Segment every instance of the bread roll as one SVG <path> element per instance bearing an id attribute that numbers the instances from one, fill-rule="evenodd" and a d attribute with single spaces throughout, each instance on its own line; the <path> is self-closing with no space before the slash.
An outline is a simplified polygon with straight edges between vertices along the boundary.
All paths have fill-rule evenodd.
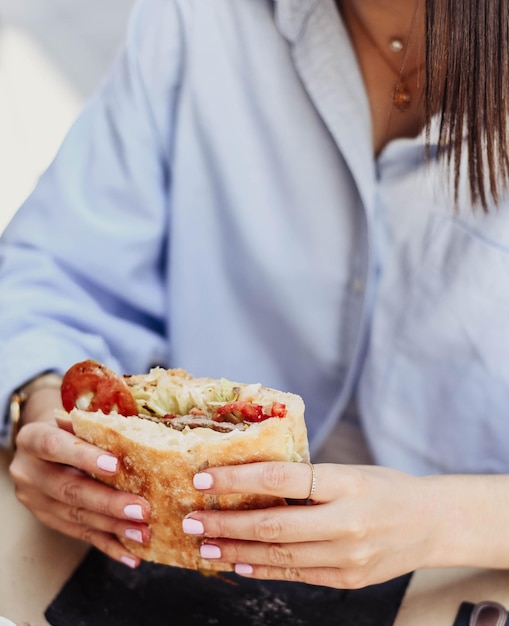
<path id="1" fill-rule="evenodd" d="M 264 461 L 310 462 L 303 402 L 299 396 L 263 387 L 207 378 L 194 378 L 184 371 L 155 368 L 149 374 L 125 378 L 138 406 L 139 416 L 126 417 L 116 412 L 90 411 L 74 408 L 69 413 L 76 435 L 115 455 L 119 460 L 118 470 L 110 476 L 101 476 L 100 480 L 118 489 L 137 494 L 147 499 L 151 506 L 150 528 L 151 540 L 146 546 L 125 538 L 119 538 L 132 553 L 145 560 L 198 570 L 228 571 L 234 569 L 229 564 L 207 561 L 199 556 L 199 546 L 204 538 L 187 535 L 182 531 L 182 520 L 190 512 L 203 509 L 250 509 L 287 505 L 283 499 L 269 496 L 237 494 L 216 496 L 197 491 L 192 484 L 193 475 L 210 467 Z M 229 408 L 236 409 L 243 405 L 263 407 L 261 421 L 232 424 L 226 421 L 213 423 L 222 409 L 222 420 Z M 265 417 L 274 406 L 278 415 L 284 412 L 285 416 Z M 225 416 L 238 421 L 238 411 Z M 229 432 L 214 430 L 216 426 L 221 429 L 227 427 Z M 173 422 L 177 423 L 178 430 L 172 427 Z"/>

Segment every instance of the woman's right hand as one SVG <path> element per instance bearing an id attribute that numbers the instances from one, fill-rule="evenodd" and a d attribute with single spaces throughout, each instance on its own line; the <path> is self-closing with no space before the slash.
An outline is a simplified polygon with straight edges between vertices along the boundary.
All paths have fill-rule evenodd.
<path id="1" fill-rule="evenodd" d="M 132 567 L 138 566 L 141 560 L 132 554 L 121 543 L 117 537 L 125 537 L 146 543 L 151 537 L 147 523 L 150 513 L 148 502 L 139 496 L 116 490 L 95 480 L 91 475 L 102 476 L 110 475 L 116 471 L 118 461 L 114 456 L 74 436 L 70 423 L 58 423 L 54 415 L 55 409 L 62 408 L 58 389 L 47 388 L 35 391 L 24 406 L 23 423 L 16 440 L 17 449 L 10 467 L 10 473 L 18 500 L 29 509 L 38 520 L 47 526 L 69 536 L 85 541 L 114 559 Z"/>

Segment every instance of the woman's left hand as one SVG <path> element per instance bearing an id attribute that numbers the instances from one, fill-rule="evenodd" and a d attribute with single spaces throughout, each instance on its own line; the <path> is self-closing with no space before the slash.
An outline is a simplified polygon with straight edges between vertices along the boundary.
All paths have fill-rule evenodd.
<path id="1" fill-rule="evenodd" d="M 196 511 L 187 516 L 183 523 L 184 532 L 205 536 L 200 552 L 204 558 L 236 564 L 237 573 L 258 579 L 282 579 L 340 588 L 356 588 L 384 581 L 415 569 L 438 564 L 443 559 L 444 531 L 433 478 L 414 477 L 394 470 L 373 466 L 315 464 L 316 486 L 311 507 L 305 504 L 246 511 Z M 304 499 L 309 495 L 312 478 L 311 468 L 308 464 L 275 462 L 213 468 L 195 476 L 195 487 L 208 494 L 245 493 L 275 495 L 290 499 Z"/>

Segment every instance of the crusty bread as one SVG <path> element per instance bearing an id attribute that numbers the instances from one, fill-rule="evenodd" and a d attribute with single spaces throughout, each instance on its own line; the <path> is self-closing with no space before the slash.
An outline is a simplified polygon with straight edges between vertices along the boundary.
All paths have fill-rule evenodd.
<path id="1" fill-rule="evenodd" d="M 125 417 L 116 413 L 105 414 L 74 409 L 69 413 L 76 435 L 110 452 L 120 460 L 118 471 L 111 476 L 99 478 L 118 489 L 138 494 L 147 499 L 151 506 L 151 540 L 147 546 L 127 539 L 121 539 L 131 552 L 146 560 L 193 569 L 227 571 L 233 568 L 227 564 L 210 562 L 200 557 L 199 550 L 202 538 L 184 534 L 182 530 L 182 519 L 191 511 L 203 509 L 245 509 L 262 508 L 287 504 L 282 498 L 239 494 L 218 496 L 201 493 L 194 488 L 192 481 L 194 474 L 209 467 L 263 461 L 309 461 L 307 434 L 304 419 L 304 403 L 298 395 L 262 388 L 257 392 L 286 404 L 287 414 L 284 418 L 273 417 L 251 425 L 246 429 L 224 433 L 201 427 L 179 431 L 159 423 L 135 417 Z M 211 379 L 193 379 L 200 382 Z"/>

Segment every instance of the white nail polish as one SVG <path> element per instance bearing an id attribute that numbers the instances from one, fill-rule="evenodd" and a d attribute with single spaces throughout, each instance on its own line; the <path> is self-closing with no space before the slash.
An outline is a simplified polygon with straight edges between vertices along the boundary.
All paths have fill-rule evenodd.
<path id="1" fill-rule="evenodd" d="M 208 559 L 217 559 L 221 558 L 221 551 L 218 545 L 211 544 L 202 544 L 200 547 L 200 554 L 203 558 Z"/>
<path id="2" fill-rule="evenodd" d="M 118 459 L 113 456 L 104 454 L 98 457 L 96 462 L 99 469 L 110 472 L 115 472 L 117 469 Z"/>
<path id="3" fill-rule="evenodd" d="M 204 534 L 204 528 L 203 524 L 199 521 L 191 518 L 185 518 L 182 522 L 182 526 L 184 533 L 194 535 L 200 535 Z"/>
<path id="4" fill-rule="evenodd" d="M 129 539 L 135 541 L 139 543 L 143 543 L 143 538 L 142 533 L 140 530 L 136 529 L 126 529 L 124 533 L 124 536 Z"/>
<path id="5" fill-rule="evenodd" d="M 122 563 L 131 568 L 135 568 L 137 564 L 137 563 L 135 559 L 127 556 L 124 556 L 120 559 Z"/>
<path id="6" fill-rule="evenodd" d="M 124 509 L 124 513 L 128 518 L 139 521 L 143 520 L 143 513 L 141 505 L 132 505 L 127 505 Z"/>
<path id="7" fill-rule="evenodd" d="M 210 489 L 213 485 L 213 478 L 211 474 L 202 472 L 197 474 L 193 478 L 193 484 L 196 489 L 203 490 Z"/>

